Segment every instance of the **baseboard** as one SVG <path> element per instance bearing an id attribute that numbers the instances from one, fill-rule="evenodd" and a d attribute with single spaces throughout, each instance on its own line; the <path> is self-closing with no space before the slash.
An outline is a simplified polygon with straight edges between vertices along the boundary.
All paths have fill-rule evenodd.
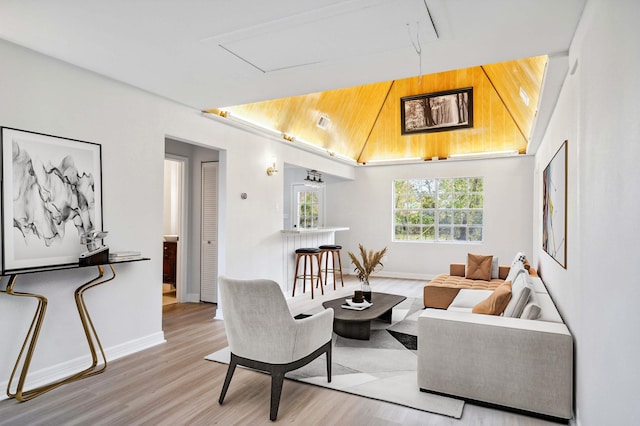
<path id="1" fill-rule="evenodd" d="M 88 367 L 92 362 L 91 356 L 89 354 L 55 365 L 34 371 L 29 371 L 27 382 L 28 388 L 34 388 L 42 386 L 70 376 Z M 161 330 L 160 332 L 105 349 L 107 363 L 123 357 L 166 342 L 164 334 Z M 8 385 L 8 380 L 0 383 L 0 389 L 6 389 Z M 5 392 L 4 394 L 0 395 L 0 400 L 9 399 Z"/>
<path id="2" fill-rule="evenodd" d="M 198 293 L 189 293 L 185 296 L 186 298 L 185 303 L 199 303 L 200 301 L 200 294 Z"/>
<path id="3" fill-rule="evenodd" d="M 163 331 L 161 331 L 156 333 L 118 345 L 105 349 L 105 353 L 109 362 L 123 357 L 166 342 Z"/>

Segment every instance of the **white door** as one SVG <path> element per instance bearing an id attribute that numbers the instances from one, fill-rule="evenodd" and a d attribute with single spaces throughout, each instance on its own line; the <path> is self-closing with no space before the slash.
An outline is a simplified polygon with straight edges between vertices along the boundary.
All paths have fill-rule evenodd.
<path id="1" fill-rule="evenodd" d="M 218 240 L 217 230 L 218 198 L 218 162 L 204 162 L 201 167 L 202 185 L 202 218 L 201 231 L 202 235 L 201 254 L 201 279 L 200 300 L 206 302 L 217 303 L 217 277 L 218 273 L 217 254 Z"/>

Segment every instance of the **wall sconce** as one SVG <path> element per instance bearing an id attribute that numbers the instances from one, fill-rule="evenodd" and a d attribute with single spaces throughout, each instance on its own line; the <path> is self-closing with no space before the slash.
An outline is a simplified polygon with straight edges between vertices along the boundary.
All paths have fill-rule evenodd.
<path id="1" fill-rule="evenodd" d="M 269 165 L 268 163 L 268 166 L 266 170 L 267 175 L 270 176 L 278 172 L 276 165 L 276 160 L 274 157 Z"/>

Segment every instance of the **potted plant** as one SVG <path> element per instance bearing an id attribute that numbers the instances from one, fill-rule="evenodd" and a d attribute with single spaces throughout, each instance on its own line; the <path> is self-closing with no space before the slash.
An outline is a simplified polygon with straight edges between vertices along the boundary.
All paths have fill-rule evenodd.
<path id="1" fill-rule="evenodd" d="M 362 283 L 362 290 L 367 301 L 371 302 L 371 289 L 369 283 L 370 274 L 377 270 L 382 269 L 383 265 L 381 262 L 387 251 L 387 247 L 375 252 L 372 250 L 367 251 L 363 245 L 359 243 L 360 259 L 353 253 L 349 251 L 348 254 L 354 267 L 354 271 Z"/>

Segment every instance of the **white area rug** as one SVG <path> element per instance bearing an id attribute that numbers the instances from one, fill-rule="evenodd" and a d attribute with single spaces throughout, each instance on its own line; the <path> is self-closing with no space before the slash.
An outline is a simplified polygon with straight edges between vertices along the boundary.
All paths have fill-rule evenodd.
<path id="1" fill-rule="evenodd" d="M 327 382 L 325 357 L 321 356 L 309 364 L 285 375 L 289 379 L 400 405 L 420 410 L 456 418 L 461 418 L 465 401 L 419 391 L 417 383 L 417 351 L 410 348 L 415 345 L 417 330 L 417 319 L 423 309 L 422 300 L 409 298 L 393 309 L 392 325 L 377 320 L 372 322 L 371 341 L 362 341 L 343 338 L 334 334 L 332 360 L 332 383 Z M 208 360 L 228 364 L 230 358 L 229 347 L 204 357 Z"/>

